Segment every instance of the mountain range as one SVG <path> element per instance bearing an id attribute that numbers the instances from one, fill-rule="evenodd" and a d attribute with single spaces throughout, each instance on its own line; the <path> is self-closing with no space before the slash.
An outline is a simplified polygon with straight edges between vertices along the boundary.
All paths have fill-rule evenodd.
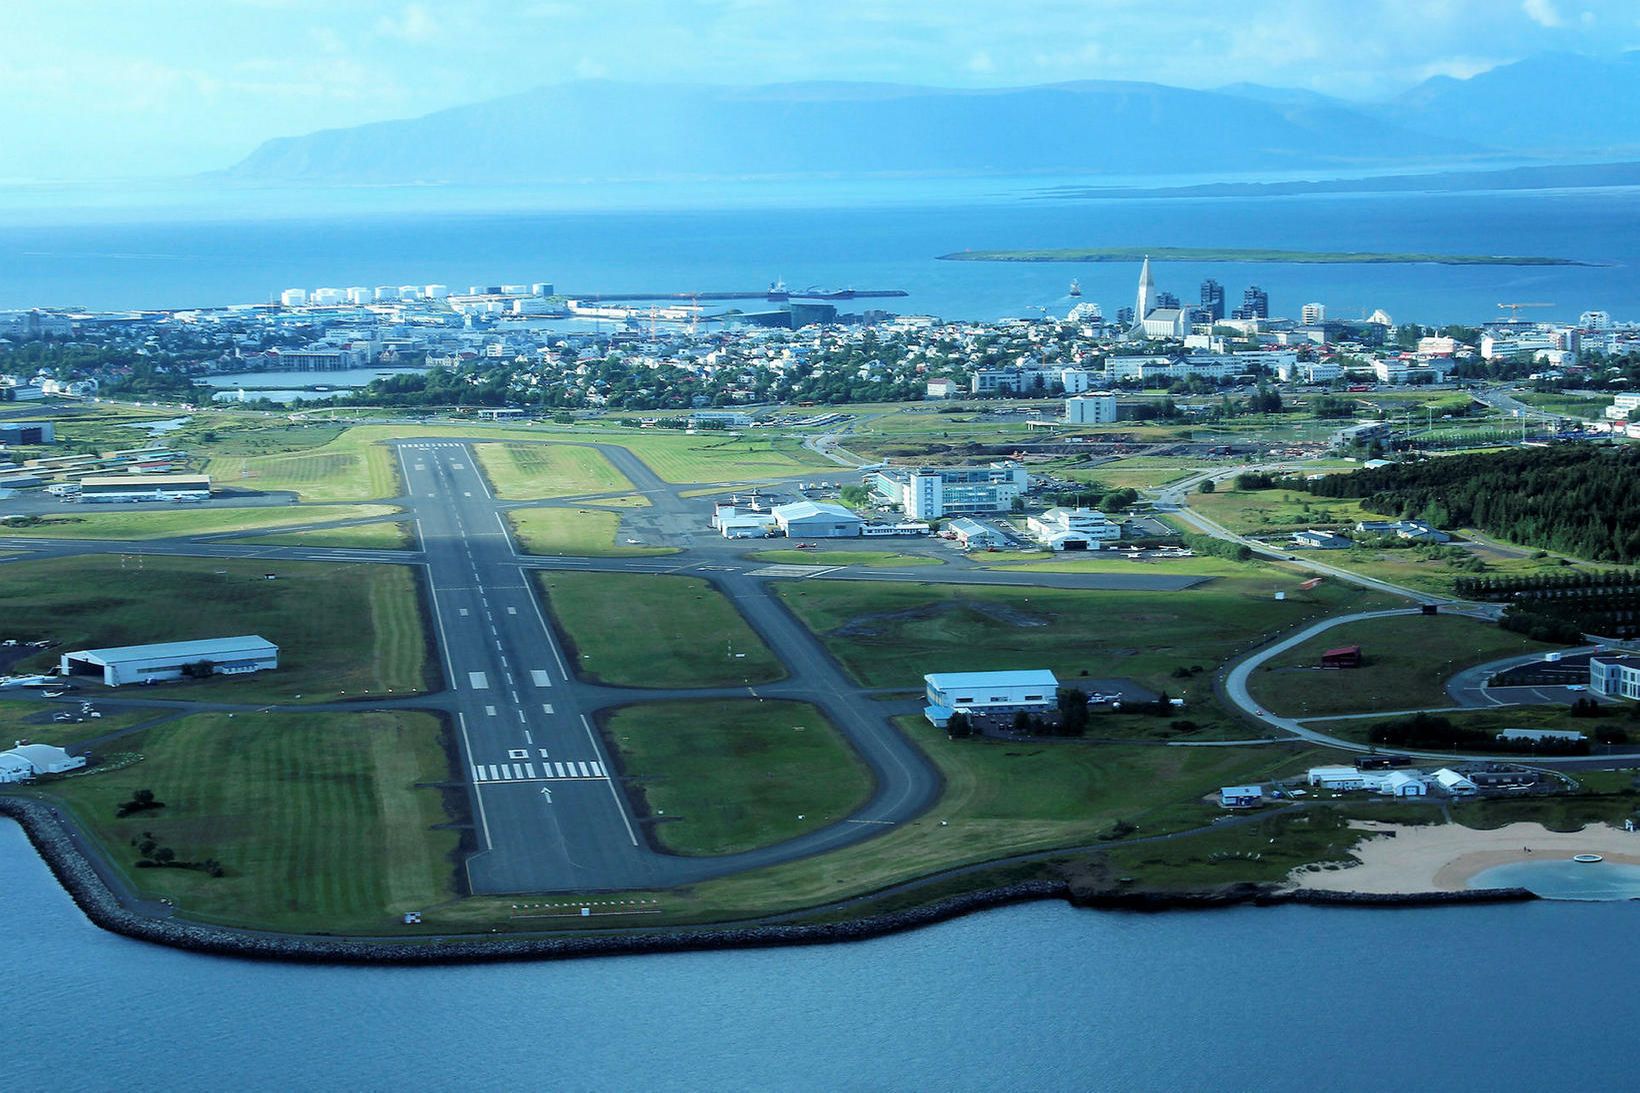
<path id="1" fill-rule="evenodd" d="M 229 178 L 257 182 L 520 184 L 542 182 L 1065 173 L 1108 175 L 1371 170 L 1512 161 L 1611 158 L 1640 147 L 1640 57 L 1637 51 L 1609 58 L 1543 54 L 1463 80 L 1436 76 L 1385 102 L 1354 102 L 1308 91 L 1240 84 L 1199 91 L 1141 82 L 1090 81 L 1003 89 L 957 89 L 866 83 L 799 83 L 743 87 L 575 81 L 405 119 L 268 140 L 227 172 Z"/>

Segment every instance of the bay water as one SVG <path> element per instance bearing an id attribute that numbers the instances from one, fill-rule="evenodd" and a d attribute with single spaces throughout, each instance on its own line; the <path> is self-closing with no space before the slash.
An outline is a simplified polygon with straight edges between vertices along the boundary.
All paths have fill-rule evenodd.
<path id="1" fill-rule="evenodd" d="M 1629 903 L 1552 903 L 1403 910 L 1276 908 L 1140 915 L 1082 911 L 1051 902 L 985 912 L 909 933 L 844 945 L 475 966 L 380 969 L 266 964 L 195 955 L 123 939 L 92 927 L 62 891 L 14 824 L 0 821 L 0 924 L 12 956 L 0 978 L 0 1025 L 8 1035 L 0 1086 L 16 1092 L 156 1088 L 175 1090 L 791 1089 L 1318 1090 L 1631 1089 L 1640 1051 L 1628 1022 L 1640 960 Z"/>
<path id="2" fill-rule="evenodd" d="M 563 293 L 760 291 L 779 278 L 791 288 L 903 289 L 906 299 L 843 301 L 844 312 L 879 306 L 895 312 L 974 320 L 1068 312 L 1072 277 L 1107 316 L 1132 303 L 1138 270 L 1134 264 L 1005 264 L 938 261 L 937 256 L 966 249 L 1125 246 L 1180 246 L 1547 256 L 1597 263 L 1589 266 L 1297 265 L 1253 263 L 1158 262 L 1157 286 L 1192 302 L 1206 276 L 1224 283 L 1231 307 L 1253 283 L 1268 291 L 1273 314 L 1295 316 L 1307 302 L 1323 302 L 1335 317 L 1361 317 L 1380 307 L 1398 321 L 1478 323 L 1501 315 L 1498 302 L 1550 303 L 1523 316 L 1572 320 L 1589 308 L 1640 319 L 1640 240 L 1635 189 L 1171 199 L 1131 198 L 1072 200 L 1042 197 L 1035 182 L 1002 181 L 911 201 L 899 190 L 851 194 L 846 204 L 828 188 L 786 194 L 787 206 L 753 202 L 677 207 L 480 209 L 460 194 L 421 194 L 417 205 L 364 195 L 307 216 L 297 209 L 273 217 L 228 204 L 202 219 L 173 204 L 147 217 L 51 219 L 46 211 L 9 212 L 0 192 L 0 307 L 164 308 L 266 302 L 288 287 L 442 283 L 453 287 L 550 280 Z"/>

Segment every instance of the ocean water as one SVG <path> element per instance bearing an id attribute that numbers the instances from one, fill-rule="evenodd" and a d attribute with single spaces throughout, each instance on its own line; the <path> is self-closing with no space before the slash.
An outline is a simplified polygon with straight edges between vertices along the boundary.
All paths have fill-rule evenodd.
<path id="1" fill-rule="evenodd" d="M 1560 900 L 1640 900 L 1640 866 L 1609 862 L 1581 863 L 1565 860 L 1544 860 L 1511 863 L 1495 866 L 1476 875 L 1469 882 L 1470 888 L 1524 888 L 1544 898 Z"/>
<path id="2" fill-rule="evenodd" d="M 327 398 L 362 387 L 379 377 L 387 375 L 421 372 L 419 368 L 371 367 L 321 372 L 271 371 L 224 374 L 202 377 L 201 382 L 218 389 L 213 397 L 219 401 L 238 400 L 242 389 L 246 399 L 266 398 L 278 402 L 296 402 Z M 321 386 L 328 389 L 324 391 L 311 390 Z"/>
<path id="3" fill-rule="evenodd" d="M 1629 189 L 1446 194 L 1306 195 L 1279 198 L 1062 200 L 1040 197 L 1040 181 L 998 180 L 984 187 L 842 191 L 820 188 L 782 194 L 783 205 L 727 191 L 720 205 L 485 212 L 462 192 L 420 194 L 415 205 L 358 195 L 320 215 L 215 202 L 206 217 L 178 204 L 156 206 L 145 220 L 128 211 L 118 219 L 10 210 L 0 192 L 0 306 L 171 307 L 266 301 L 286 287 L 445 283 L 452 286 L 546 280 L 568 293 L 760 290 L 779 277 L 790 286 L 906 290 L 910 297 L 879 302 L 892 311 L 974 320 L 1069 310 L 1071 278 L 1109 315 L 1132 302 L 1137 270 L 1129 264 L 996 264 L 935 261 L 938 255 L 968 249 L 1085 246 L 1199 246 L 1544 255 L 1601 263 L 1590 267 L 1316 266 L 1227 263 L 1157 263 L 1157 286 L 1192 301 L 1208 275 L 1225 284 L 1232 305 L 1249 283 L 1267 289 L 1274 313 L 1294 316 L 1307 301 L 1324 302 L 1333 316 L 1360 316 L 1381 307 L 1398 320 L 1478 322 L 1498 315 L 1498 302 L 1551 302 L 1527 316 L 1568 319 L 1589 308 L 1640 319 L 1640 191 Z"/>
<path id="4" fill-rule="evenodd" d="M 1630 905 L 1563 903 L 1388 911 L 1285 907 L 1147 916 L 1089 912 L 1046 903 L 982 913 L 919 931 L 848 945 L 447 968 L 365 969 L 263 964 L 199 956 L 126 940 L 91 927 L 57 886 L 15 825 L 0 820 L 0 926 L 13 950 L 0 992 L 0 1026 L 8 1031 L 2 1087 L 20 1093 L 137 1088 L 180 1090 L 792 1089 L 1311 1090 L 1507 1090 L 1631 1088 L 1640 1050 L 1625 1021 L 1639 964 Z"/>

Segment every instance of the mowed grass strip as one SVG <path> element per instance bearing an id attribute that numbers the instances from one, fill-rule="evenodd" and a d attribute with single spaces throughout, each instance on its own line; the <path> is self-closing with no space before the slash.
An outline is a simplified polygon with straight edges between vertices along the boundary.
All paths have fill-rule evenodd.
<path id="1" fill-rule="evenodd" d="M 53 639 L 58 647 L 29 657 L 21 667 L 40 670 L 56 664 L 61 651 L 258 633 L 280 647 L 280 668 L 247 676 L 120 688 L 111 695 L 231 701 L 321 702 L 344 697 L 423 692 L 438 671 L 430 662 L 415 571 L 406 566 L 113 555 L 23 561 L 0 568 L 0 598 L 8 632 L 21 640 Z M 76 681 L 84 698 L 105 692 L 99 682 Z"/>
<path id="2" fill-rule="evenodd" d="M 904 582 L 776 581 L 776 592 L 865 686 L 920 687 L 924 673 L 1049 668 L 1071 686 L 1079 676 L 1130 677 L 1173 693 L 1208 685 L 1205 679 L 1181 685 L 1174 671 L 1199 667 L 1209 672 L 1267 635 L 1346 610 L 1365 610 L 1389 605 L 1389 599 L 1352 586 L 1326 582 L 1309 591 L 1299 590 L 1299 578 L 1270 567 L 1237 566 L 1238 576 L 1217 578 L 1184 590 L 1167 592 L 932 585 Z M 1274 600 L 1276 591 L 1286 592 L 1286 600 Z"/>
<path id="3" fill-rule="evenodd" d="M 831 566 L 860 566 L 870 568 L 895 568 L 909 566 L 930 566 L 944 564 L 942 559 L 926 555 L 881 551 L 772 549 L 750 553 L 747 557 L 753 560 L 775 564 L 789 564 Z"/>
<path id="4" fill-rule="evenodd" d="M 803 702 L 737 700 L 665 702 L 624 707 L 602 719 L 601 729 L 617 756 L 629 793 L 642 799 L 655 841 L 665 850 L 684 855 L 728 854 L 779 843 L 844 818 L 869 798 L 873 783 L 869 771 L 838 732 L 815 707 Z"/>
<path id="5" fill-rule="evenodd" d="M 503 499 L 529 500 L 633 490 L 634 485 L 594 448 L 558 444 L 483 443 L 474 446 L 473 451 L 496 496 Z"/>
<path id="6" fill-rule="evenodd" d="M 76 506 L 72 512 L 46 514 L 30 524 L 0 524 L 0 535 L 53 538 L 139 540 L 221 534 L 335 521 L 384 517 L 398 514 L 398 508 L 378 505 L 294 506 L 260 506 L 237 508 L 195 508 L 159 511 L 106 510 L 98 504 Z"/>
<path id="7" fill-rule="evenodd" d="M 588 508 L 517 508 L 505 512 L 517 544 L 523 553 L 546 556 L 625 557 L 659 556 L 677 553 L 678 548 L 617 543 L 620 518 L 618 513 Z"/>
<path id="8" fill-rule="evenodd" d="M 381 521 L 344 527 L 323 528 L 242 538 L 238 542 L 267 545 L 284 545 L 304 547 L 330 547 L 389 550 L 412 549 L 415 545 L 409 525 L 401 521 Z"/>
<path id="9" fill-rule="evenodd" d="M 433 827 L 447 821 L 439 789 L 417 787 L 450 779 L 439 721 L 430 714 L 373 712 L 357 714 L 200 714 L 148 730 L 121 746 L 144 755 L 144 761 L 121 770 L 53 783 L 49 795 L 65 803 L 103 846 L 109 859 L 146 898 L 171 898 L 183 916 L 253 928 L 315 932 L 371 931 L 388 927 L 402 913 L 453 899 L 457 833 Z M 137 868 L 134 840 L 146 833 L 185 862 L 215 859 L 226 869 L 222 878 L 177 868 Z M 115 809 L 137 789 L 150 789 L 167 807 L 120 820 Z"/>
<path id="10" fill-rule="evenodd" d="M 359 501 L 396 496 L 401 490 L 393 451 L 376 441 L 392 433 L 379 427 L 349 429 L 323 445 L 304 451 L 247 456 L 222 455 L 209 457 L 204 468 L 220 484 L 265 491 L 294 491 L 305 501 Z"/>
<path id="11" fill-rule="evenodd" d="M 838 466 L 802 446 L 801 440 L 762 433 L 733 436 L 711 431 L 692 436 L 674 431 L 653 430 L 600 436 L 600 440 L 627 448 L 665 481 L 673 483 L 725 483 L 759 479 L 821 474 L 825 470 L 836 471 Z"/>
<path id="12" fill-rule="evenodd" d="M 601 573 L 536 573 L 550 612 L 569 640 L 577 672 L 583 678 L 612 685 L 655 688 L 730 686 L 771 682 L 785 677 L 785 669 L 729 601 L 703 578 L 669 575 Z"/>
<path id="13" fill-rule="evenodd" d="M 1491 660 L 1556 648 L 1479 620 L 1451 615 L 1428 617 L 1417 615 L 1365 620 L 1337 627 L 1266 662 L 1249 680 L 1249 690 L 1262 705 L 1281 716 L 1297 717 L 1440 708 L 1455 705 L 1443 686 L 1456 672 Z M 1321 655 L 1328 649 L 1357 644 L 1362 647 L 1364 666 L 1353 669 L 1320 669 Z"/>

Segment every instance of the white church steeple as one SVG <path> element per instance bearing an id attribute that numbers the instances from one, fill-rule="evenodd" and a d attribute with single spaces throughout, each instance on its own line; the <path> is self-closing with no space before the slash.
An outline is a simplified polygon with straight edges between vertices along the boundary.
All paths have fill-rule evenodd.
<path id="1" fill-rule="evenodd" d="M 1154 284 L 1151 273 L 1149 256 L 1145 255 L 1138 283 L 1136 304 L 1134 314 L 1134 323 L 1141 324 L 1153 307 Z"/>

